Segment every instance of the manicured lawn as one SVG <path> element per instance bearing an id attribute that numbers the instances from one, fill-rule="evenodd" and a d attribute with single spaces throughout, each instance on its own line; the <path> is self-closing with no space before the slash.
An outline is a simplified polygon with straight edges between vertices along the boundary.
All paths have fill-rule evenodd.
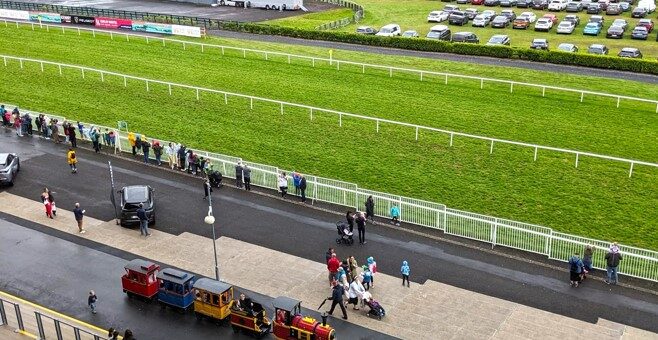
<path id="1" fill-rule="evenodd" d="M 339 8 L 326 11 L 309 13 L 303 15 L 284 18 L 267 21 L 269 24 L 308 29 L 314 29 L 318 26 L 335 20 L 354 16 L 352 9 L 343 8 Z"/>
<path id="2" fill-rule="evenodd" d="M 340 129 L 335 115 L 315 115 L 311 122 L 307 111 L 290 109 L 282 116 L 276 106 L 257 102 L 251 111 L 247 101 L 233 99 L 225 106 L 222 97 L 203 93 L 199 102 L 191 91 L 175 90 L 171 97 L 164 86 L 153 85 L 148 93 L 143 83 L 130 82 L 125 90 L 122 79 L 107 76 L 104 83 L 89 72 L 84 80 L 72 69 L 60 77 L 56 68 L 48 67 L 42 74 L 37 64 L 21 70 L 15 61 L 2 68 L 1 101 L 18 104 L 26 108 L 114 126 L 117 120 L 127 120 L 132 129 L 165 139 L 185 141 L 190 146 L 238 156 L 253 161 L 357 183 L 361 187 L 435 201 L 456 208 L 547 226 L 566 232 L 658 250 L 658 234 L 655 227 L 658 181 L 658 170 L 637 166 L 630 179 L 626 165 L 582 157 L 576 170 L 573 157 L 541 151 L 537 162 L 532 162 L 533 150 L 497 144 L 490 156 L 488 143 L 457 138 L 451 149 L 448 136 L 423 131 L 415 142 L 413 130 L 383 125 L 377 134 L 373 123 L 344 119 Z M 656 106 L 626 102 L 617 110 L 615 100 L 590 98 L 579 104 L 579 95 L 550 93 L 543 99 L 537 90 L 519 88 L 511 95 L 507 86 L 488 85 L 481 91 L 478 82 L 455 80 L 444 86 L 442 78 L 420 82 L 415 76 L 371 71 L 361 74 L 361 69 L 335 69 L 330 65 L 296 61 L 290 66 L 282 56 L 265 62 L 261 56 L 229 52 L 223 57 L 220 51 L 166 44 L 97 36 L 0 27 L 0 53 L 84 65 L 141 76 L 261 96 L 459 131 L 653 161 L 658 161 Z M 658 87 L 628 82 L 490 67 L 486 69 L 487 76 L 520 78 L 637 95 L 639 85 L 648 98 L 656 98 Z M 482 75 L 482 66 L 345 52 L 333 54 L 345 58 Z M 217 40 L 222 43 L 283 50 L 294 53 L 324 55 L 327 50 L 239 41 Z"/>
<path id="3" fill-rule="evenodd" d="M 557 35 L 556 26 L 549 32 L 536 32 L 531 28 L 527 30 L 515 30 L 510 27 L 504 29 L 472 27 L 470 22 L 465 26 L 450 26 L 453 32 L 467 31 L 474 32 L 479 38 L 481 44 L 485 44 L 491 36 L 498 34 L 506 34 L 510 36 L 511 46 L 528 48 L 533 38 L 547 38 L 554 49 L 561 43 L 572 43 L 577 45 L 583 54 L 590 44 L 599 43 L 607 45 L 611 54 L 615 55 L 624 47 L 638 47 L 643 53 L 645 59 L 658 59 L 657 29 L 652 32 L 647 41 L 635 40 L 630 39 L 630 33 L 638 20 L 630 17 L 630 12 L 625 12 L 620 16 L 609 16 L 602 12 L 606 22 L 602 31 L 598 36 L 583 36 L 582 30 L 591 15 L 583 11 L 575 14 L 580 15 L 581 23 L 571 35 Z M 398 23 L 403 30 L 417 30 L 423 38 L 435 23 L 428 23 L 426 19 L 429 12 L 435 10 L 441 10 L 447 4 L 457 4 L 453 2 L 447 2 L 423 0 L 411 0 L 402 2 L 394 0 L 361 0 L 357 2 L 366 8 L 365 18 L 357 25 L 369 25 L 377 28 L 390 23 Z M 615 18 L 625 18 L 630 24 L 624 39 L 605 39 L 605 33 Z M 517 15 L 527 11 L 534 12 L 538 18 L 547 13 L 555 13 L 560 20 L 565 16 L 574 13 L 541 11 L 525 8 L 513 8 Z M 488 9 L 493 10 L 499 13 L 505 8 L 497 6 L 492 7 L 469 5 L 459 5 L 461 9 L 476 8 L 481 12 Z M 272 23 L 296 27 L 304 27 L 304 15 L 291 22 L 270 22 Z M 353 32 L 358 26 L 354 24 L 340 29 L 342 31 Z M 653 19 L 658 24 L 656 13 L 652 13 L 646 17 Z M 447 21 L 440 23 L 448 25 Z"/>

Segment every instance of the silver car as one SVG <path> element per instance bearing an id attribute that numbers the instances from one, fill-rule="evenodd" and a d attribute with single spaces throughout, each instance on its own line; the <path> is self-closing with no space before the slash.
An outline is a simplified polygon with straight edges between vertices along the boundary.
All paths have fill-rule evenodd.
<path id="1" fill-rule="evenodd" d="M 18 155 L 14 153 L 0 153 L 0 183 L 6 183 L 10 185 L 13 185 L 16 175 L 20 169 L 20 163 Z"/>

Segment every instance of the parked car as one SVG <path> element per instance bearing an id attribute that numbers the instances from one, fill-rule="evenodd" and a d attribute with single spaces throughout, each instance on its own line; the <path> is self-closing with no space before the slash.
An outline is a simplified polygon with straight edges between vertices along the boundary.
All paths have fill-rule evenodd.
<path id="1" fill-rule="evenodd" d="M 546 18 L 552 21 L 553 25 L 557 24 L 558 23 L 558 19 L 556 15 L 551 13 L 547 13 L 542 16 L 542 18 Z"/>
<path id="2" fill-rule="evenodd" d="M 516 13 L 511 9 L 505 9 L 501 11 L 501 15 L 507 16 L 510 20 L 510 21 L 514 21 L 512 20 L 516 19 Z"/>
<path id="3" fill-rule="evenodd" d="M 530 27 L 530 22 L 529 22 L 527 17 L 519 17 L 513 21 L 512 28 L 515 29 L 526 29 Z"/>
<path id="4" fill-rule="evenodd" d="M 496 11 L 490 10 L 485 10 L 480 14 L 487 16 L 488 16 L 490 21 L 493 20 L 494 17 L 498 15 L 497 14 Z"/>
<path id="5" fill-rule="evenodd" d="M 582 11 L 583 7 L 582 3 L 577 1 L 570 1 L 566 6 L 565 8 L 566 12 L 578 12 Z"/>
<path id="6" fill-rule="evenodd" d="M 547 39 L 542 39 L 534 39 L 531 44 L 530 48 L 535 49 L 545 50 L 549 50 L 549 44 Z"/>
<path id="7" fill-rule="evenodd" d="M 123 226 L 130 223 L 139 223 L 139 219 L 137 215 L 137 210 L 139 209 L 139 205 L 142 204 L 148 218 L 149 223 L 155 223 L 155 201 L 153 193 L 154 190 L 149 186 L 143 185 L 124 186 L 119 192 L 120 194 L 120 204 L 121 210 L 119 222 Z"/>
<path id="8" fill-rule="evenodd" d="M 565 9 L 566 9 L 566 4 L 565 0 L 551 0 L 547 8 L 550 11 L 561 11 Z"/>
<path id="9" fill-rule="evenodd" d="M 20 161 L 19 156 L 15 153 L 0 153 L 0 183 L 7 184 L 13 186 L 17 174 L 20 170 Z"/>
<path id="10" fill-rule="evenodd" d="M 628 2 L 620 1 L 619 4 L 622 10 L 622 12 L 627 12 L 631 10 L 631 6 Z"/>
<path id="11" fill-rule="evenodd" d="M 484 6 L 499 6 L 500 4 L 500 0 L 485 0 L 484 2 Z"/>
<path id="12" fill-rule="evenodd" d="M 632 58 L 643 58 L 642 54 L 639 49 L 635 48 L 625 47 L 626 48 L 622 48 L 622 49 L 618 54 L 619 57 Z"/>
<path id="13" fill-rule="evenodd" d="M 541 18 L 539 19 L 538 19 L 534 26 L 534 30 L 537 31 L 544 31 L 548 32 L 553 26 L 553 24 L 551 20 L 547 18 Z"/>
<path id="14" fill-rule="evenodd" d="M 597 23 L 602 26 L 603 26 L 605 22 L 605 18 L 602 16 L 598 15 L 594 15 L 592 16 L 591 16 L 588 22 L 589 23 Z"/>
<path id="15" fill-rule="evenodd" d="M 597 36 L 601 31 L 602 30 L 602 26 L 597 23 L 591 22 L 587 24 L 583 30 L 583 35 L 590 35 Z"/>
<path id="16" fill-rule="evenodd" d="M 399 25 L 397 24 L 389 24 L 382 27 L 381 28 L 378 33 L 375 34 L 378 36 L 382 36 L 386 37 L 399 36 L 401 35 L 401 29 Z"/>
<path id="17" fill-rule="evenodd" d="M 454 11 L 460 11 L 460 7 L 455 5 L 447 4 L 449 5 L 444 6 L 443 11 L 448 13 L 449 14 L 453 12 Z"/>
<path id="18" fill-rule="evenodd" d="M 589 14 L 599 14 L 601 11 L 600 5 L 597 3 L 592 3 L 588 5 L 586 11 Z"/>
<path id="19" fill-rule="evenodd" d="M 536 21 L 537 17 L 534 12 L 524 12 L 518 17 L 526 17 L 530 23 L 534 23 Z"/>
<path id="20" fill-rule="evenodd" d="M 624 19 L 618 18 L 619 19 L 615 19 L 611 25 L 612 26 L 618 26 L 623 28 L 625 32 L 628 26 L 628 22 Z"/>
<path id="21" fill-rule="evenodd" d="M 649 32 L 646 27 L 642 26 L 636 26 L 633 30 L 631 34 L 631 38 L 634 39 L 643 40 L 647 40 L 648 38 Z"/>
<path id="22" fill-rule="evenodd" d="M 606 13 L 608 15 L 618 15 L 622 13 L 622 10 L 620 5 L 616 3 L 613 3 L 607 6 Z"/>
<path id="23" fill-rule="evenodd" d="M 650 19 L 640 19 L 637 25 L 646 27 L 649 33 L 650 33 L 653 31 L 654 27 L 654 22 Z"/>
<path id="24" fill-rule="evenodd" d="M 451 24 L 460 25 L 462 26 L 467 24 L 469 20 L 467 15 L 464 12 L 460 11 L 453 11 L 450 15 L 448 20 L 450 25 Z"/>
<path id="25" fill-rule="evenodd" d="M 472 1 L 470 0 L 456 0 L 456 3 L 459 4 L 468 4 Z"/>
<path id="26" fill-rule="evenodd" d="M 473 20 L 479 13 L 479 12 L 477 9 L 473 8 L 468 8 L 463 12 L 466 14 L 469 19 L 469 20 Z"/>
<path id="27" fill-rule="evenodd" d="M 601 44 L 593 44 L 591 45 L 590 45 L 587 51 L 587 53 L 592 54 L 602 55 L 606 55 L 609 53 L 609 49 L 605 45 Z"/>
<path id="28" fill-rule="evenodd" d="M 430 12 L 427 18 L 427 22 L 435 22 L 437 23 L 442 22 L 448 19 L 450 13 L 443 11 L 434 11 Z"/>
<path id="29" fill-rule="evenodd" d="M 450 41 L 451 33 L 451 32 L 448 26 L 444 25 L 436 25 L 432 27 L 431 26 L 430 30 L 426 36 L 426 37 L 430 39 L 434 39 L 446 41 Z"/>
<path id="30" fill-rule="evenodd" d="M 606 38 L 622 39 L 624 35 L 624 29 L 620 26 L 614 26 L 614 25 L 609 27 L 606 33 Z"/>
<path id="31" fill-rule="evenodd" d="M 655 12 L 656 8 L 655 0 L 640 0 L 638 3 L 637 7 L 646 9 L 647 13 L 651 13 Z"/>
<path id="32" fill-rule="evenodd" d="M 418 32 L 414 30 L 408 30 L 404 32 L 403 32 L 401 36 L 407 38 L 418 38 L 419 36 Z"/>
<path id="33" fill-rule="evenodd" d="M 517 0 L 500 0 L 500 6 L 503 7 L 513 7 L 517 5 Z"/>
<path id="34" fill-rule="evenodd" d="M 548 6 L 548 0 L 533 0 L 532 7 L 533 9 L 540 10 L 546 10 Z"/>
<path id="35" fill-rule="evenodd" d="M 479 42 L 479 38 L 474 33 L 470 32 L 458 32 L 452 35 L 452 41 L 454 42 L 469 43 L 473 43 L 478 44 Z"/>
<path id="36" fill-rule="evenodd" d="M 490 17 L 486 16 L 482 14 L 478 14 L 473 20 L 472 25 L 474 27 L 485 27 L 490 24 Z"/>
<path id="37" fill-rule="evenodd" d="M 564 21 L 569 21 L 573 22 L 575 26 L 579 26 L 580 22 L 580 17 L 576 15 L 566 15 L 564 19 Z"/>
<path id="38" fill-rule="evenodd" d="M 504 45 L 509 46 L 510 44 L 510 40 L 509 36 L 505 35 L 493 35 L 489 40 L 486 45 L 491 45 L 489 46 L 496 45 Z"/>
<path id="39" fill-rule="evenodd" d="M 560 22 L 556 29 L 557 34 L 572 34 L 575 29 L 575 26 L 573 22 L 564 20 L 565 21 Z"/>
<path id="40" fill-rule="evenodd" d="M 472 0 L 471 3 L 473 5 L 482 5 L 484 2 L 484 0 Z"/>
<path id="41" fill-rule="evenodd" d="M 632 10 L 631 15 L 634 18 L 644 18 L 647 16 L 648 12 L 646 8 L 642 7 L 637 7 Z"/>
<path id="42" fill-rule="evenodd" d="M 610 3 L 610 1 L 608 0 L 597 0 L 599 1 L 595 1 L 598 3 L 601 10 L 602 11 L 606 11 L 608 6 Z M 619 0 L 614 0 L 615 2 Z"/>
<path id="43" fill-rule="evenodd" d="M 360 34 L 369 35 L 374 35 L 378 32 L 375 28 L 368 26 L 360 26 L 356 28 L 356 33 Z"/>
<path id="44" fill-rule="evenodd" d="M 494 28 L 507 28 L 505 27 L 509 26 L 510 20 L 509 18 L 503 15 L 498 15 L 500 16 L 496 16 L 492 22 L 491 20 L 491 27 Z"/>
<path id="45" fill-rule="evenodd" d="M 558 45 L 558 50 L 565 52 L 573 53 L 577 53 L 578 52 L 578 48 L 576 45 L 569 43 L 562 43 Z"/>
<path id="46" fill-rule="evenodd" d="M 517 8 L 527 8 L 532 6 L 532 0 L 518 0 L 517 3 Z"/>

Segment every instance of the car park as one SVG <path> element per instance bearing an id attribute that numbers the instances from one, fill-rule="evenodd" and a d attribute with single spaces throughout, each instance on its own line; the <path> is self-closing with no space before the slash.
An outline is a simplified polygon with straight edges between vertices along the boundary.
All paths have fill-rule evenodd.
<path id="1" fill-rule="evenodd" d="M 575 26 L 573 22 L 569 21 L 561 21 L 557 27 L 556 32 L 558 34 L 572 34 L 575 29 Z"/>
<path id="2" fill-rule="evenodd" d="M 460 7 L 455 5 L 447 4 L 449 5 L 444 6 L 444 7 L 443 11 L 448 13 L 449 14 L 450 14 L 455 11 L 460 11 Z"/>
<path id="3" fill-rule="evenodd" d="M 451 32 L 448 26 L 444 25 L 436 25 L 432 27 L 431 26 L 430 30 L 426 36 L 427 38 L 432 39 L 447 41 L 450 41 L 451 33 Z"/>
<path id="4" fill-rule="evenodd" d="M 636 26 L 631 33 L 631 37 L 632 39 L 643 40 L 647 40 L 648 38 L 649 32 L 646 27 L 642 26 Z"/>
<path id="5" fill-rule="evenodd" d="M 542 39 L 544 38 L 539 39 L 539 38 L 533 40 L 530 47 L 532 49 L 549 50 L 549 44 L 547 39 Z"/>
<path id="6" fill-rule="evenodd" d="M 553 24 L 551 20 L 547 18 L 541 18 L 539 19 L 538 19 L 534 26 L 534 30 L 537 31 L 544 31 L 548 32 L 552 28 Z"/>
<path id="7" fill-rule="evenodd" d="M 486 27 L 490 22 L 490 17 L 482 14 L 481 14 L 479 15 L 478 15 L 473 19 L 472 26 L 475 27 Z"/>
<path id="8" fill-rule="evenodd" d="M 635 48 L 625 47 L 626 48 L 622 48 L 622 49 L 618 54 L 619 57 L 630 58 L 642 58 L 642 54 L 639 49 Z"/>
<path id="9" fill-rule="evenodd" d="M 150 186 L 142 185 L 125 186 L 119 191 L 120 195 L 120 205 L 121 211 L 119 221 L 122 226 L 131 223 L 139 223 L 140 220 L 137 214 L 137 210 L 142 206 L 146 213 L 149 223 L 155 223 L 155 200 L 153 192 L 154 191 Z"/>
<path id="10" fill-rule="evenodd" d="M 418 38 L 419 36 L 418 32 L 414 30 L 408 30 L 404 32 L 403 32 L 401 36 L 405 38 Z"/>
<path id="11" fill-rule="evenodd" d="M 547 8 L 550 11 L 561 11 L 565 9 L 566 9 L 566 1 L 564 0 L 551 0 Z"/>
<path id="12" fill-rule="evenodd" d="M 642 7 L 637 7 L 632 10 L 631 15 L 634 18 L 644 18 L 646 17 L 648 13 L 647 9 L 646 9 Z"/>
<path id="13" fill-rule="evenodd" d="M 618 15 L 622 13 L 622 10 L 620 5 L 616 3 L 611 3 L 613 4 L 609 4 L 606 10 L 606 14 L 609 15 Z"/>
<path id="14" fill-rule="evenodd" d="M 591 45 L 590 45 L 587 51 L 587 53 L 592 54 L 602 55 L 606 55 L 609 53 L 609 49 L 605 45 L 601 44 L 593 44 Z"/>
<path id="15" fill-rule="evenodd" d="M 518 0 L 517 3 L 517 8 L 527 8 L 532 6 L 532 0 Z"/>
<path id="16" fill-rule="evenodd" d="M 499 6 L 500 4 L 500 0 L 485 0 L 484 2 L 484 6 Z"/>
<path id="17" fill-rule="evenodd" d="M 434 11 L 430 12 L 427 18 L 427 22 L 434 22 L 439 23 L 444 21 L 448 19 L 450 13 L 443 11 Z"/>
<path id="18" fill-rule="evenodd" d="M 467 8 L 464 12 L 467 16 L 470 19 L 468 20 L 473 20 L 479 13 L 479 11 L 477 9 L 473 8 Z"/>
<path id="19" fill-rule="evenodd" d="M 625 32 L 628 26 L 628 22 L 624 19 L 618 18 L 619 19 L 615 19 L 611 25 L 612 26 L 618 26 L 623 28 Z"/>
<path id="20" fill-rule="evenodd" d="M 20 161 L 19 156 L 15 153 L 0 153 L 0 183 L 9 185 L 13 186 L 17 174 L 20 170 Z"/>
<path id="21" fill-rule="evenodd" d="M 515 19 L 516 19 L 516 13 L 511 9 L 505 9 L 501 11 L 501 15 L 503 15 L 507 17 L 512 21 Z"/>
<path id="22" fill-rule="evenodd" d="M 564 21 L 569 21 L 573 22 L 575 26 L 579 26 L 580 22 L 580 17 L 576 15 L 570 14 L 572 15 L 567 15 L 564 17 Z"/>
<path id="23" fill-rule="evenodd" d="M 491 27 L 494 28 L 504 28 L 508 27 L 510 22 L 509 18 L 503 15 L 498 15 L 500 16 L 496 16 L 491 22 Z"/>
<path id="24" fill-rule="evenodd" d="M 583 7 L 582 3 L 577 1 L 570 1 L 566 6 L 565 8 L 566 12 L 578 12 L 582 11 Z"/>
<path id="25" fill-rule="evenodd" d="M 479 38 L 474 33 L 470 32 L 458 32 L 452 35 L 452 42 L 471 43 L 478 44 L 479 42 Z"/>
<path id="26" fill-rule="evenodd" d="M 600 5 L 597 3 L 592 3 L 588 5 L 587 8 L 586 12 L 589 14 L 599 14 L 601 11 Z"/>
<path id="27" fill-rule="evenodd" d="M 650 19 L 640 19 L 637 25 L 646 27 L 649 33 L 651 33 L 653 30 L 654 26 L 654 22 Z"/>
<path id="28" fill-rule="evenodd" d="M 493 46 L 498 45 L 502 45 L 509 46 L 510 44 L 510 40 L 509 36 L 505 35 L 493 35 L 489 40 L 486 45 Z"/>
<path id="29" fill-rule="evenodd" d="M 464 12 L 460 11 L 453 11 L 450 15 L 448 20 L 450 25 L 451 24 L 458 25 L 462 26 L 467 24 L 469 20 L 467 15 Z"/>
<path id="30" fill-rule="evenodd" d="M 513 7 L 517 5 L 517 0 L 500 0 L 500 6 L 503 7 Z"/>
<path id="31" fill-rule="evenodd" d="M 621 26 L 617 26 L 611 25 L 608 29 L 606 33 L 606 38 L 618 39 L 622 39 L 624 35 L 624 30 Z"/>
<path id="32" fill-rule="evenodd" d="M 372 27 L 368 26 L 360 26 L 356 28 L 356 33 L 360 34 L 369 35 L 375 35 L 378 31 Z"/>
<path id="33" fill-rule="evenodd" d="M 548 6 L 548 0 L 533 0 L 532 7 L 533 9 L 540 10 L 546 10 Z"/>
<path id="34" fill-rule="evenodd" d="M 383 26 L 376 35 L 385 37 L 400 36 L 401 34 L 401 29 L 399 25 L 397 24 L 389 24 L 384 26 Z"/>
<path id="35" fill-rule="evenodd" d="M 560 43 L 557 49 L 563 52 L 576 53 L 578 52 L 578 48 L 576 45 L 569 43 Z"/>
<path id="36" fill-rule="evenodd" d="M 583 35 L 591 35 L 596 36 L 601 32 L 602 28 L 600 24 L 592 22 L 590 22 L 584 27 L 583 31 Z"/>
<path id="37" fill-rule="evenodd" d="M 534 12 L 524 12 L 518 17 L 526 17 L 530 23 L 534 23 L 536 21 L 537 17 Z"/>

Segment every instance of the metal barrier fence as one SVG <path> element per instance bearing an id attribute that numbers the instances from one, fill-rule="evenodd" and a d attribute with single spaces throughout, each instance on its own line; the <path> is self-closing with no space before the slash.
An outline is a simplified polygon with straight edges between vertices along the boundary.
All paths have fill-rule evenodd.
<path id="1" fill-rule="evenodd" d="M 53 339 L 62 340 L 66 339 L 85 340 L 90 339 L 97 340 L 106 339 L 106 337 L 95 332 L 91 332 L 73 324 L 75 322 L 69 322 L 65 321 L 61 318 L 49 316 L 35 309 L 33 313 L 25 313 L 21 308 L 21 302 L 12 302 L 0 297 L 0 326 L 4 325 L 15 329 L 17 333 L 37 339 Z"/>
<path id="2" fill-rule="evenodd" d="M 307 180 L 307 198 L 312 201 L 324 202 L 360 211 L 367 197 L 372 196 L 375 202 L 375 215 L 382 218 L 389 218 L 390 207 L 397 206 L 400 211 L 400 221 L 441 230 L 448 234 L 490 243 L 492 248 L 498 245 L 544 255 L 551 259 L 566 261 L 576 251 L 580 252 L 587 244 L 596 246 L 593 262 L 594 268 L 606 269 L 604 257 L 609 242 L 556 232 L 546 227 L 448 208 L 442 204 L 359 188 L 357 184 L 308 175 Z M 252 185 L 278 191 L 277 177 L 283 172 L 287 174 L 289 188 L 293 188 L 291 172 L 274 166 L 245 161 L 237 157 L 202 151 L 196 152 L 210 161 L 213 169 L 219 171 L 227 178 L 236 178 L 234 169 L 237 162 L 242 161 L 251 167 Z M 619 245 L 624 258 L 619 269 L 620 274 L 658 282 L 658 252 L 624 245 Z M 131 146 L 126 133 L 111 128 L 116 134 L 116 147 L 118 151 L 129 152 Z M 165 147 L 170 142 L 156 138 L 150 138 L 159 140 Z M 6 105 L 9 111 L 13 105 Z M 289 194 L 295 195 L 291 189 Z M 103 131 L 106 127 L 99 126 Z M 32 112 L 34 116 L 40 113 Z"/>
<path id="3" fill-rule="evenodd" d="M 127 87 L 127 79 L 144 81 L 146 92 L 150 91 L 150 87 L 154 84 L 167 86 L 170 96 L 173 88 L 181 88 L 191 90 L 195 93 L 196 101 L 200 100 L 200 92 L 206 92 L 224 95 L 224 104 L 228 104 L 228 96 L 248 99 L 250 108 L 253 109 L 255 101 L 277 104 L 282 116 L 287 106 L 309 110 L 311 121 L 315 112 L 323 112 L 337 115 L 339 119 L 338 123 L 341 127 L 343 116 L 375 122 L 377 133 L 381 123 L 396 125 L 415 129 L 415 140 L 419 140 L 419 131 L 423 130 L 445 134 L 450 136 L 450 146 L 454 145 L 453 140 L 455 136 L 485 141 L 490 143 L 490 154 L 493 153 L 495 143 L 534 148 L 534 161 L 537 161 L 538 150 L 552 151 L 575 155 L 575 165 L 577 169 L 581 155 L 585 156 L 630 164 L 629 173 L 631 178 L 635 165 L 643 165 L 658 168 L 658 163 L 654 163 L 581 151 L 507 140 L 476 135 L 418 125 L 385 119 L 360 115 L 294 103 L 224 91 L 145 78 L 114 72 L 87 67 L 28 58 L 24 58 L 5 55 L 1 55 L 5 68 L 10 60 L 18 61 L 21 69 L 25 68 L 24 63 L 34 63 L 39 64 L 42 72 L 44 72 L 44 65 L 57 66 L 60 75 L 63 75 L 63 68 L 69 68 L 79 70 L 82 78 L 85 78 L 85 71 L 99 74 L 103 83 L 106 76 L 114 76 L 122 78 L 124 87 Z"/>
<path id="4" fill-rule="evenodd" d="M 352 9 L 355 12 L 352 16 L 339 19 L 317 26 L 316 29 L 319 30 L 334 29 L 343 27 L 348 25 L 353 22 L 358 22 L 365 17 L 365 13 L 364 8 L 360 5 L 356 3 L 350 1 L 338 0 L 318 0 L 318 1 L 335 4 L 344 7 Z"/>

